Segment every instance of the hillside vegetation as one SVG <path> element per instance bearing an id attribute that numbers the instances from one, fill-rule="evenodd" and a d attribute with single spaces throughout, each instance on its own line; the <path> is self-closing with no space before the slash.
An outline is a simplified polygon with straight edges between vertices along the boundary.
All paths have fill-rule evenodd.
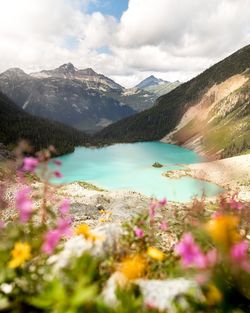
<path id="1" fill-rule="evenodd" d="M 198 103 L 206 93 L 210 89 L 215 85 L 220 84 L 235 75 L 240 74 L 244 75 L 250 67 L 250 45 L 248 45 L 208 69 L 190 81 L 181 85 L 166 95 L 159 98 L 155 106 L 134 116 L 124 119 L 107 127 L 98 134 L 99 140 L 107 143 L 144 141 L 159 140 L 174 130 L 187 110 Z M 237 105 L 244 106 L 240 116 L 245 115 L 246 120 L 249 115 L 249 105 L 245 97 L 240 97 Z M 237 92 L 243 92 L 248 95 L 249 93 L 249 86 L 247 85 Z M 233 147 L 226 146 L 225 155 L 231 155 L 230 148 L 233 152 Z M 233 136 L 235 130 L 231 130 Z M 176 144 L 181 144 L 177 140 Z M 227 118 L 223 115 L 222 119 Z M 217 136 L 213 139 L 217 140 Z"/>
<path id="2" fill-rule="evenodd" d="M 89 137 L 82 132 L 59 123 L 46 120 L 46 119 L 35 117 L 18 108 L 10 99 L 0 92 L 0 117 L 1 121 L 0 136 L 0 142 L 5 143 L 3 144 L 14 146 L 19 140 L 24 139 L 28 140 L 33 147 L 37 151 L 52 145 L 56 147 L 58 154 L 63 154 L 73 152 L 75 146 L 87 144 Z"/>

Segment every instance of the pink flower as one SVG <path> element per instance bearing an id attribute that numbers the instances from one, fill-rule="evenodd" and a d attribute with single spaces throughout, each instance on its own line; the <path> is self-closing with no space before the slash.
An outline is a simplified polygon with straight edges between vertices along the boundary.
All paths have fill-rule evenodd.
<path id="1" fill-rule="evenodd" d="M 59 160 L 54 160 L 52 161 L 55 165 L 60 166 L 62 165 L 62 162 Z"/>
<path id="2" fill-rule="evenodd" d="M 137 227 L 134 232 L 135 232 L 135 236 L 139 238 L 145 237 L 144 236 L 144 231 L 140 228 Z"/>
<path id="3" fill-rule="evenodd" d="M 42 247 L 42 251 L 48 254 L 52 254 L 54 250 L 58 244 L 61 238 L 61 234 L 59 230 L 57 229 L 53 230 L 48 231 L 46 235 L 45 234 L 45 239 Z"/>
<path id="4" fill-rule="evenodd" d="M 167 205 L 167 200 L 168 199 L 164 198 L 163 199 L 159 201 L 159 205 L 163 207 Z"/>
<path id="5" fill-rule="evenodd" d="M 57 228 L 49 231 L 47 233 L 45 236 L 44 242 L 42 247 L 42 251 L 48 254 L 52 254 L 61 239 L 65 236 L 69 236 L 72 234 L 71 225 L 71 218 L 66 218 L 68 219 L 59 219 L 57 223 Z"/>
<path id="6" fill-rule="evenodd" d="M 168 223 L 166 221 L 162 221 L 160 224 L 160 228 L 162 231 L 166 231 L 168 228 Z"/>
<path id="7" fill-rule="evenodd" d="M 214 267 L 217 262 L 218 256 L 217 250 L 216 249 L 213 249 L 209 250 L 205 256 L 205 259 L 206 267 Z"/>
<path id="8" fill-rule="evenodd" d="M 182 265 L 185 267 L 193 266 L 194 265 L 198 267 L 199 268 L 204 268 L 206 265 L 205 257 L 200 250 L 199 246 L 195 243 L 191 233 L 187 233 L 185 234 L 184 234 L 181 241 L 176 245 L 175 249 L 175 253 L 180 256 L 181 256 Z"/>
<path id="9" fill-rule="evenodd" d="M 68 219 L 59 219 L 57 223 L 57 228 L 61 235 L 61 237 L 66 236 L 70 236 L 72 233 L 71 226 L 72 222 L 71 218 L 66 218 Z"/>
<path id="10" fill-rule="evenodd" d="M 223 214 L 219 211 L 215 211 L 211 216 L 214 220 L 215 219 L 222 215 Z"/>
<path id="11" fill-rule="evenodd" d="M 157 204 L 154 202 L 153 201 L 150 205 L 149 212 L 150 219 L 153 220 L 155 216 L 155 211 Z"/>
<path id="12" fill-rule="evenodd" d="M 56 170 L 56 171 L 53 172 L 54 176 L 58 178 L 62 178 L 63 176 L 61 172 Z"/>
<path id="13" fill-rule="evenodd" d="M 34 172 L 39 163 L 37 159 L 33 157 L 25 157 L 23 163 L 23 170 L 26 171 Z"/>
<path id="14" fill-rule="evenodd" d="M 16 194 L 16 207 L 19 212 L 20 216 L 20 221 L 22 222 L 26 222 L 29 220 L 33 210 L 33 205 L 32 201 L 30 197 L 31 189 L 28 187 L 26 187 L 22 189 Z"/>
<path id="15" fill-rule="evenodd" d="M 232 197 L 229 201 L 230 208 L 234 209 L 239 210 L 243 209 L 245 207 L 244 204 L 239 201 L 236 200 L 234 196 L 233 199 Z"/>
<path id="16" fill-rule="evenodd" d="M 231 249 L 230 254 L 232 261 L 236 263 L 238 265 L 244 270 L 248 272 L 250 272 L 250 263 L 248 259 L 248 242 L 246 241 L 241 241 L 233 246 Z"/>
<path id="17" fill-rule="evenodd" d="M 149 309 L 155 309 L 156 307 L 156 306 L 153 302 L 152 300 L 148 300 L 145 304 L 145 306 Z"/>
<path id="18" fill-rule="evenodd" d="M 69 211 L 70 207 L 70 203 L 69 199 L 64 199 L 62 203 L 60 204 L 59 208 L 59 212 L 63 215 L 67 214 Z"/>

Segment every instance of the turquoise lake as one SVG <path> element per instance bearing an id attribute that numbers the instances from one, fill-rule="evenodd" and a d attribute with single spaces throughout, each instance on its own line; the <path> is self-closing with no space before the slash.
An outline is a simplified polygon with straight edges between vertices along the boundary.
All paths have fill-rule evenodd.
<path id="1" fill-rule="evenodd" d="M 76 148 L 74 153 L 57 158 L 62 161 L 61 171 L 64 177 L 59 182 L 66 183 L 77 181 L 85 181 L 106 189 L 126 189 L 139 192 L 160 199 L 166 196 L 167 200 L 184 202 L 189 200 L 196 196 L 201 197 L 203 192 L 209 197 L 218 194 L 221 190 L 217 185 L 195 179 L 189 177 L 185 177 L 178 179 L 171 179 L 162 176 L 162 173 L 168 170 L 181 168 L 180 164 L 189 164 L 203 161 L 201 157 L 194 152 L 177 146 L 158 142 L 141 142 L 143 143 L 123 144 L 117 144 L 101 148 L 90 148 L 80 147 Z M 165 166 L 162 168 L 156 168 L 152 167 L 153 162 L 159 162 Z"/>

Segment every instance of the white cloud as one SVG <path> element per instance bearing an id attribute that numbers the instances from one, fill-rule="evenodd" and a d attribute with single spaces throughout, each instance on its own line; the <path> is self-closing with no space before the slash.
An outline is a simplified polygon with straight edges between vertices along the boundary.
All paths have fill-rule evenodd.
<path id="1" fill-rule="evenodd" d="M 154 74 L 169 80 L 187 80 L 227 55 L 250 42 L 250 0 L 130 0 L 128 9 L 122 16 L 121 20 L 117 22 L 114 17 L 106 16 L 99 12 L 88 14 L 87 9 L 88 3 L 94 0 L 0 0 L 0 72 L 10 67 L 20 67 L 27 71 L 32 71 L 47 68 L 52 68 L 66 62 L 71 62 L 80 68 L 91 67 L 100 72 L 115 79 L 120 83 L 131 86 L 148 75 Z M 77 45 L 71 47 L 65 44 L 68 38 L 72 38 Z M 111 53 L 98 52 L 101 47 L 108 47 Z"/>

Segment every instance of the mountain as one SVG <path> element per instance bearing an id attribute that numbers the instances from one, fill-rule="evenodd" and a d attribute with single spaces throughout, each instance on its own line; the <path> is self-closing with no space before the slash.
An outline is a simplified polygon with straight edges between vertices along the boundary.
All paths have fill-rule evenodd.
<path id="1" fill-rule="evenodd" d="M 181 85 L 181 82 L 177 81 L 173 82 L 165 82 L 162 84 L 151 86 L 148 87 L 144 90 L 154 94 L 158 97 L 159 97 L 168 93 L 180 85 Z"/>
<path id="2" fill-rule="evenodd" d="M 135 110 L 125 104 L 121 104 L 118 100 L 110 97 L 104 93 L 111 90 L 123 90 L 121 86 L 102 75 L 96 74 L 92 69 L 78 70 L 71 64 L 65 64 L 54 70 L 37 73 L 29 75 L 20 69 L 16 68 L 10 69 L 0 75 L 0 90 L 5 94 L 19 106 L 29 113 L 63 123 L 78 128 L 78 129 L 93 132 L 113 122 L 130 115 L 134 114 Z"/>
<path id="3" fill-rule="evenodd" d="M 31 76 L 38 78 L 47 78 L 51 77 L 56 78 L 73 79 L 82 81 L 86 84 L 89 89 L 93 89 L 105 92 L 112 90 L 117 90 L 122 91 L 124 88 L 120 85 L 116 83 L 111 79 L 101 74 L 96 73 L 93 69 L 89 68 L 81 70 L 77 70 L 72 63 L 68 63 L 63 65 L 56 69 L 52 70 L 44 70 L 40 72 L 36 73 L 31 73 Z"/>
<path id="4" fill-rule="evenodd" d="M 152 75 L 148 77 L 142 81 L 137 85 L 135 86 L 140 89 L 145 89 L 149 87 L 156 86 L 166 83 L 167 82 L 161 79 L 156 78 L 156 77 Z"/>
<path id="5" fill-rule="evenodd" d="M 149 91 L 139 89 L 135 87 L 134 88 L 124 89 L 121 92 L 116 90 L 112 90 L 107 94 L 111 97 L 115 99 L 124 105 L 127 105 L 137 112 L 140 112 L 153 106 L 157 98 L 157 96 L 153 93 L 147 92 Z"/>
<path id="6" fill-rule="evenodd" d="M 28 140 L 34 148 L 35 151 L 46 148 L 52 144 L 56 147 L 58 154 L 63 154 L 73 152 L 75 146 L 84 145 L 88 145 L 90 138 L 82 132 L 56 122 L 52 122 L 45 119 L 33 116 L 24 111 L 16 105 L 6 96 L 0 92 L 0 118 L 1 122 L 0 135 L 0 142 L 9 146 L 13 146 L 17 144 L 19 140 L 24 139 Z"/>
<path id="7" fill-rule="evenodd" d="M 165 81 L 161 79 L 154 77 L 156 76 L 151 75 L 139 83 L 135 88 L 145 92 L 148 92 L 151 96 L 154 95 L 155 100 L 160 96 L 161 96 L 168 93 L 180 85 L 181 83 L 178 81 L 173 82 Z"/>
<path id="8" fill-rule="evenodd" d="M 250 148 L 250 94 L 249 81 L 250 77 L 249 73 L 250 63 L 250 45 L 248 45 L 208 69 L 196 77 L 185 83 L 158 99 L 154 107 L 128 118 L 122 120 L 107 127 L 98 134 L 99 139 L 108 143 L 160 140 L 164 138 L 165 142 L 172 142 L 192 148 L 200 152 L 215 154 L 219 157 L 229 156 L 246 151 Z"/>
<path id="9" fill-rule="evenodd" d="M 105 97 L 111 98 L 116 100 L 123 106 L 128 106 L 134 110 L 134 111 L 139 112 L 152 107 L 157 97 L 154 92 L 151 92 L 137 88 L 127 89 L 118 84 L 111 79 L 101 74 L 96 73 L 93 69 L 89 68 L 80 70 L 76 69 L 71 63 L 67 63 L 54 70 L 44 70 L 40 72 L 30 74 L 34 77 L 39 78 L 47 78 L 49 77 L 80 80 L 85 83 L 88 89 L 91 89 L 100 93 Z M 131 111 L 130 116 L 132 113 L 136 113 Z"/>

